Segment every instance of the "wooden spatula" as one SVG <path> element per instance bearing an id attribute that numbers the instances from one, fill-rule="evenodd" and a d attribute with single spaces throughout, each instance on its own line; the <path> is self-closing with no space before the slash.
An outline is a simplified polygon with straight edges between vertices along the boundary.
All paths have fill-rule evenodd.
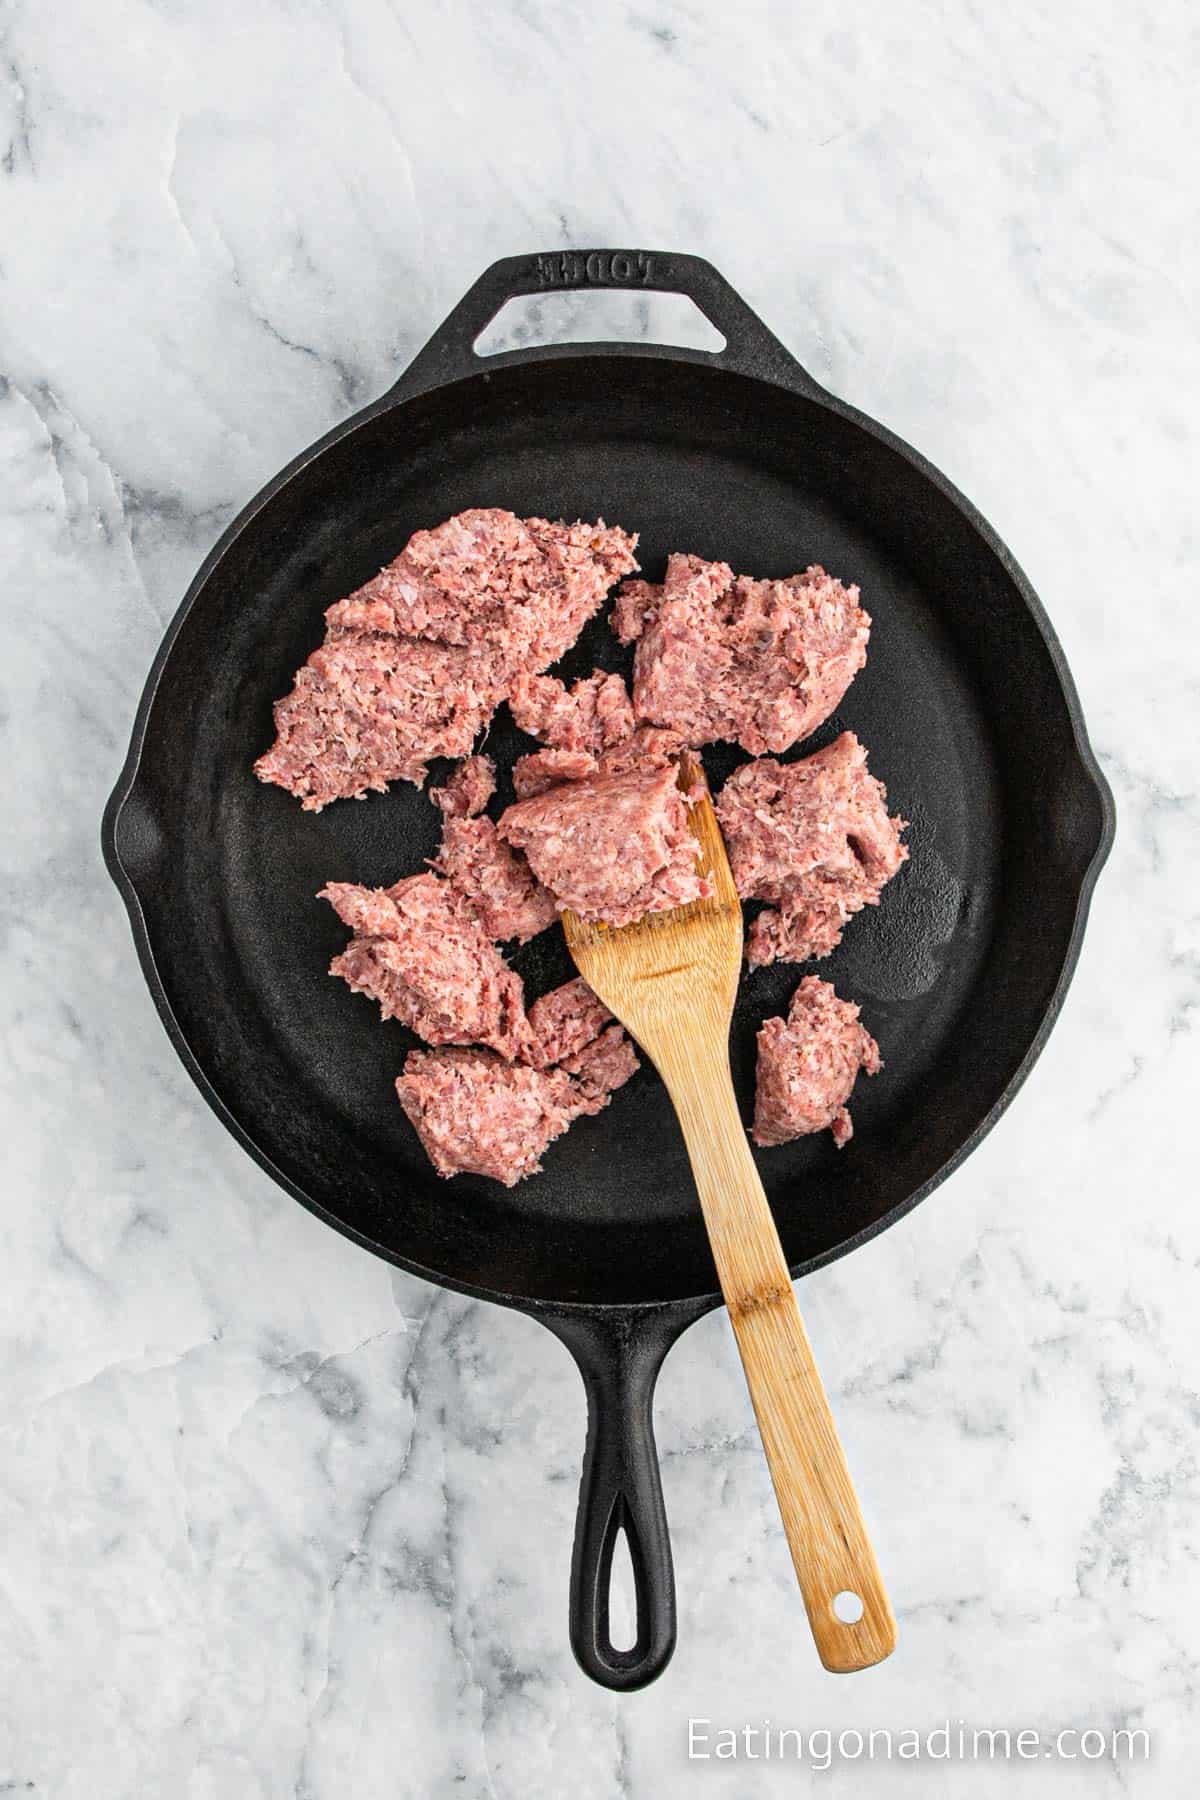
<path id="1" fill-rule="evenodd" d="M 681 1124 L 722 1290 L 734 1329 L 800 1587 L 821 1661 L 829 1671 L 851 1672 L 879 1663 L 894 1650 L 897 1630 L 797 1303 L 775 1225 L 740 1117 L 730 1072 L 728 1037 L 742 960 L 742 912 L 708 790 L 691 808 L 701 870 L 713 881 L 713 896 L 616 929 L 582 922 L 570 911 L 562 914 L 568 945 L 579 972 L 650 1057 L 666 1085 Z M 680 771 L 681 787 L 704 785 L 698 764 L 685 758 Z"/>

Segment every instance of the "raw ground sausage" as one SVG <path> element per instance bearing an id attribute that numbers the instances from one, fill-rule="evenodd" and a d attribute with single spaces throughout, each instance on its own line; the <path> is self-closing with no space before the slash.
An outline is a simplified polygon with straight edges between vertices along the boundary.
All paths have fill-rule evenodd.
<path id="1" fill-rule="evenodd" d="M 296 675 L 292 692 L 275 704 L 276 742 L 254 765 L 259 778 L 295 794 L 307 810 L 319 810 L 334 799 L 381 791 L 396 778 L 423 784 L 430 757 L 464 757 L 518 674 L 543 670 L 569 649 L 614 582 L 636 568 L 634 536 L 605 525 L 522 520 L 501 509 L 470 509 L 430 531 L 417 531 L 396 559 L 363 587 L 327 609 L 325 642 Z"/>
<path id="2" fill-rule="evenodd" d="M 865 660 L 871 620 L 859 604 L 859 588 L 844 586 L 818 565 L 780 581 L 735 576 L 729 566 L 684 554 L 673 554 L 661 589 L 640 581 L 625 586 L 614 610 L 614 627 L 622 642 L 636 641 L 632 703 L 639 722 L 674 728 L 694 748 L 718 740 L 738 741 L 750 754 L 780 753 L 809 735 L 832 713 Z"/>
<path id="3" fill-rule="evenodd" d="M 789 765 L 765 757 L 742 766 L 728 778 L 715 806 L 741 897 L 774 902 L 753 921 L 746 944 L 751 967 L 781 960 L 798 961 L 826 955 L 839 943 L 846 920 L 865 906 L 877 904 L 884 884 L 894 876 L 909 854 L 899 835 L 906 821 L 887 815 L 886 788 L 867 771 L 866 752 L 853 733 L 845 732 L 824 749 Z"/>
<path id="4" fill-rule="evenodd" d="M 860 1069 L 873 1076 L 883 1066 L 876 1042 L 859 1022 L 859 1006 L 839 999 L 830 983 L 808 975 L 796 987 L 787 1017 L 770 1017 L 759 1030 L 756 1102 L 753 1135 L 758 1144 L 769 1147 L 829 1128 L 839 1149 L 850 1140 L 854 1130 L 846 1105 Z"/>
<path id="5" fill-rule="evenodd" d="M 711 890 L 696 868 L 696 841 L 689 822 L 687 801 L 679 789 L 674 768 L 596 776 L 562 784 L 512 806 L 500 817 L 499 834 L 525 853 L 536 876 L 554 894 L 560 908 L 571 908 L 583 919 L 618 925 L 634 922 L 648 912 L 670 908 L 700 897 Z"/>

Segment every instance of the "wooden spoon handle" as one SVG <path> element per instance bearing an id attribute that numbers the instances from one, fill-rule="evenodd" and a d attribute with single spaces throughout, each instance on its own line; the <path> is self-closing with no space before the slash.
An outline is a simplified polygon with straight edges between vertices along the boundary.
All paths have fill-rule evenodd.
<path id="1" fill-rule="evenodd" d="M 896 1646 L 896 1626 L 797 1302 L 777 1231 L 738 1111 L 726 1055 L 709 1058 L 695 1045 L 686 1066 L 662 1070 L 682 1126 L 723 1293 L 734 1328 L 798 1581 L 821 1661 L 830 1671 L 853 1672 L 881 1662 Z M 833 1609 L 836 1596 L 857 1595 L 863 1610 L 856 1623 L 844 1622 Z"/>

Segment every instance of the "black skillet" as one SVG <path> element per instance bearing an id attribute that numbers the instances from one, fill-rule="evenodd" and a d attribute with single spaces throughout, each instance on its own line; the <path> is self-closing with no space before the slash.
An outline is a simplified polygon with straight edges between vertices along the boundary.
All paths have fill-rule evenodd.
<path id="1" fill-rule="evenodd" d="M 582 251 L 505 259 L 486 271 L 389 393 L 304 452 L 250 503 L 204 562 L 157 654 L 103 827 L 105 858 L 129 910 L 142 968 L 178 1053 L 224 1123 L 264 1168 L 319 1217 L 383 1257 L 448 1288 L 518 1308 L 543 1321 L 573 1351 L 587 1387 L 588 1429 L 571 1579 L 570 1638 L 585 1672 L 613 1689 L 643 1686 L 666 1666 L 676 1637 L 673 1572 L 651 1421 L 653 1387 L 667 1349 L 720 1298 L 676 1122 L 659 1082 L 644 1069 L 600 1117 L 578 1123 L 547 1154 L 544 1174 L 509 1191 L 477 1178 L 437 1181 L 393 1097 L 409 1035 L 324 972 L 345 934 L 315 892 L 330 878 L 387 884 L 434 852 L 438 815 L 412 786 L 311 816 L 249 771 L 272 735 L 271 705 L 322 633 L 322 610 L 390 560 L 412 531 L 472 505 L 613 521 L 640 531 L 643 569 L 657 578 L 671 549 L 686 549 L 759 575 L 785 575 L 815 559 L 860 586 L 874 621 L 869 663 L 816 743 L 853 726 L 910 827 L 911 862 L 820 971 L 862 1006 L 887 1068 L 854 1094 L 855 1140 L 839 1154 L 826 1134 L 761 1154 L 760 1167 L 796 1277 L 858 1246 L 908 1211 L 961 1162 L 1001 1114 L 1046 1041 L 1076 960 L 1092 886 L 1112 840 L 1113 802 L 1089 747 L 1072 678 L 1038 599 L 996 534 L 944 477 L 892 434 L 821 389 L 707 262 L 686 255 Z M 582 287 L 654 288 L 687 294 L 727 339 L 720 354 L 640 344 L 541 347 L 480 359 L 472 345 L 510 296 Z M 744 979 L 733 1032 L 734 1077 L 749 1108 L 757 1025 L 784 1006 L 799 972 L 784 966 Z M 608 1633 L 612 1545 L 625 1528 L 637 1590 L 637 1643 L 618 1651 Z M 514 956 L 532 995 L 573 973 L 557 930 Z M 570 673 L 624 662 L 603 621 L 594 622 L 565 665 Z M 487 743 L 506 771 L 520 740 L 503 712 Z M 740 758 L 722 749 L 705 757 L 715 783 Z"/>

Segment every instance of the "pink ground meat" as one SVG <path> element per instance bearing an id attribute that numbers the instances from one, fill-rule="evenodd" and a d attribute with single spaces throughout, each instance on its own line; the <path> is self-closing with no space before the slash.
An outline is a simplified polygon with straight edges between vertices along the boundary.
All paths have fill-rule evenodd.
<path id="1" fill-rule="evenodd" d="M 524 800 L 546 792 L 564 782 L 575 781 L 595 775 L 598 771 L 598 759 L 587 751 L 545 748 L 524 755 L 515 762 L 512 773 L 514 791 L 518 800 Z"/>
<path id="2" fill-rule="evenodd" d="M 253 766 L 261 780 L 283 787 L 300 799 L 306 810 L 318 811 L 333 800 L 384 791 L 390 781 L 403 779 L 421 785 L 431 756 L 464 757 L 497 705 L 502 692 L 487 665 L 466 649 L 416 640 L 359 633 L 334 637 L 314 653 L 297 675 L 292 692 L 274 706 L 277 741 Z"/>
<path id="3" fill-rule="evenodd" d="M 486 1050 L 446 1049 L 410 1052 L 396 1086 L 400 1101 L 438 1172 L 445 1177 L 468 1171 L 511 1185 L 540 1169 L 540 1155 L 579 1115 L 598 1113 L 640 1066 L 631 1041 L 582 980 L 575 979 L 534 1002 L 529 1014 L 531 1046 L 526 1064 L 512 1064 Z"/>
<path id="4" fill-rule="evenodd" d="M 642 634 L 646 626 L 655 617 L 664 586 L 639 579 L 630 579 L 623 582 L 614 601 L 610 621 L 611 627 L 620 642 L 626 646 L 633 644 Z"/>
<path id="5" fill-rule="evenodd" d="M 520 519 L 503 509 L 475 507 L 453 517 L 434 529 L 417 531 L 397 558 L 364 586 L 326 612 L 330 630 L 367 630 L 485 648 L 499 655 L 509 670 L 543 668 L 566 652 L 616 581 L 636 568 L 634 536 L 602 524 L 550 522 L 540 518 Z"/>
<path id="6" fill-rule="evenodd" d="M 849 731 L 820 752 L 786 765 L 766 757 L 742 766 L 727 780 L 716 806 L 739 894 L 775 903 L 753 920 L 746 953 L 751 966 L 825 956 L 837 945 L 846 921 L 865 906 L 877 904 L 882 889 L 909 855 L 899 836 L 906 822 L 887 813 L 885 786 L 867 772 L 865 749 Z"/>
<path id="7" fill-rule="evenodd" d="M 556 750 L 599 752 L 631 736 L 635 726 L 633 707 L 622 675 L 597 670 L 589 677 L 576 682 L 570 689 L 553 676 L 521 675 L 513 682 L 508 701 L 513 718 L 518 727 Z"/>
<path id="8" fill-rule="evenodd" d="M 513 767 L 513 786 L 518 799 L 530 798 L 562 783 L 591 777 L 650 771 L 666 767 L 673 762 L 684 746 L 679 734 L 660 727 L 640 726 L 629 736 L 597 755 L 587 750 L 544 748 L 520 757 Z"/>
<path id="9" fill-rule="evenodd" d="M 472 819 L 483 812 L 496 791 L 495 767 L 491 759 L 482 753 L 467 757 L 459 763 L 444 785 L 429 790 L 429 798 L 447 818 Z"/>
<path id="10" fill-rule="evenodd" d="M 678 553 L 670 557 L 663 587 L 637 581 L 624 590 L 614 611 L 614 628 L 624 643 L 637 638 L 632 699 L 639 720 L 676 729 L 695 747 L 718 740 L 737 741 L 753 755 L 786 750 L 816 729 L 833 711 L 865 659 L 870 620 L 858 603 L 858 587 L 845 587 L 817 565 L 784 580 L 760 580 L 734 575 L 728 565 Z"/>
<path id="11" fill-rule="evenodd" d="M 635 568 L 634 538 L 614 527 L 518 519 L 500 509 L 472 509 L 430 531 L 416 533 L 397 559 L 362 589 L 328 609 L 326 641 L 297 674 L 292 692 L 275 705 L 276 742 L 254 765 L 260 779 L 284 787 L 312 811 L 342 797 L 358 797 L 400 778 L 422 784 L 430 757 L 464 757 L 518 673 L 542 670 L 567 651 L 615 581 Z"/>
<path id="12" fill-rule="evenodd" d="M 860 1069 L 873 1076 L 883 1066 L 876 1042 L 859 1022 L 859 1006 L 840 1000 L 831 985 L 809 975 L 797 986 L 787 1016 L 767 1019 L 759 1032 L 756 1101 L 753 1136 L 758 1144 L 771 1147 L 829 1127 L 839 1149 L 851 1138 L 854 1129 L 846 1105 Z"/>
<path id="13" fill-rule="evenodd" d="M 633 1042 L 581 978 L 568 982 L 525 1009 L 522 981 L 497 950 L 497 941 L 528 941 L 566 909 L 617 926 L 706 895 L 687 803 L 676 778 L 680 750 L 736 740 L 755 758 L 729 778 L 716 806 L 740 894 L 769 902 L 747 934 L 750 964 L 827 955 L 853 913 L 873 903 L 908 855 L 862 747 L 850 732 L 813 756 L 786 765 L 763 753 L 788 750 L 830 715 L 865 659 L 870 623 L 857 594 L 815 566 L 783 581 L 755 580 L 694 556 L 672 555 L 663 585 L 625 580 L 613 608 L 612 627 L 623 644 L 636 643 L 632 697 L 622 676 L 598 670 L 569 686 L 541 672 L 569 649 L 612 585 L 635 569 L 635 538 L 615 528 L 520 519 L 499 509 L 472 509 L 410 539 L 399 558 L 326 614 L 327 635 L 275 709 L 278 741 L 254 766 L 261 779 L 286 787 L 310 810 L 405 779 L 421 785 L 432 757 L 462 759 L 430 798 L 443 814 L 442 843 L 429 871 L 378 890 L 336 881 L 321 891 L 354 935 L 330 969 L 434 1047 L 410 1052 L 395 1088 L 438 1173 L 472 1172 L 509 1185 L 540 1169 L 542 1152 L 579 1116 L 599 1112 L 639 1066 Z M 877 1044 L 826 982 L 802 979 L 786 1016 L 766 1020 L 759 1033 L 754 1140 L 768 1146 L 829 1127 L 840 1149 L 853 1132 L 846 1104 L 859 1071 L 881 1067 Z M 539 741 L 512 769 L 517 800 L 496 823 L 485 811 L 497 790 L 494 764 L 471 747 L 505 697 L 516 725 Z"/>
<path id="14" fill-rule="evenodd" d="M 612 1014 L 580 976 L 539 998 L 529 1009 L 528 1019 L 535 1046 L 528 1059 L 535 1067 L 548 1068 L 576 1055 L 596 1040 L 612 1023 Z"/>
<path id="15" fill-rule="evenodd" d="M 501 839 L 494 821 L 489 817 L 446 817 L 441 846 L 432 866 L 448 879 L 455 891 L 471 904 L 490 938 L 524 943 L 554 923 L 558 914 L 553 897 L 537 880 L 524 856 Z"/>
<path id="16" fill-rule="evenodd" d="M 682 735 L 670 729 L 651 725 L 638 725 L 631 735 L 603 751 L 598 759 L 598 772 L 603 775 L 613 775 L 636 771 L 647 772 L 673 765 L 686 744 Z"/>
<path id="17" fill-rule="evenodd" d="M 606 1100 L 593 1098 L 571 1076 L 559 1070 L 541 1071 L 524 1065 L 508 1063 L 486 1049 L 411 1050 L 395 1086 L 401 1103 L 436 1171 L 443 1177 L 472 1172 L 512 1186 L 520 1179 L 540 1171 L 542 1152 L 579 1116 L 601 1110 Z"/>
<path id="18" fill-rule="evenodd" d="M 711 891 L 696 871 L 696 843 L 690 827 L 687 804 L 678 787 L 673 767 L 590 779 L 561 784 L 509 808 L 500 819 L 500 836 L 524 852 L 537 877 L 555 896 L 560 908 L 570 908 L 585 919 L 619 925 L 639 920 L 645 913 L 684 904 Z"/>
<path id="19" fill-rule="evenodd" d="M 496 791 L 494 765 L 488 756 L 474 755 L 461 762 L 443 787 L 430 790 L 430 798 L 444 814 L 442 842 L 430 865 L 448 880 L 456 893 L 471 905 L 489 938 L 526 942 L 555 922 L 557 915 L 554 899 L 537 881 L 524 857 L 499 838 L 494 820 L 480 815 Z"/>
<path id="20" fill-rule="evenodd" d="M 513 773 L 514 787 L 519 799 L 532 797 L 566 781 L 665 768 L 685 746 L 682 734 L 662 727 L 637 724 L 623 677 L 597 671 L 569 688 L 552 676 L 524 677 L 514 688 L 509 704 L 518 727 L 542 739 L 544 747 L 517 760 Z"/>
<path id="21" fill-rule="evenodd" d="M 574 1076 L 578 1085 L 587 1096 L 594 1098 L 606 1097 L 629 1080 L 640 1065 L 632 1042 L 618 1023 L 612 1023 L 596 1038 L 561 1062 L 560 1068 Z"/>
<path id="22" fill-rule="evenodd" d="M 378 1002 L 384 1019 L 397 1018 L 432 1045 L 488 1044 L 506 1058 L 520 1057 L 532 1047 L 520 977 L 505 963 L 472 908 L 439 875 L 428 873 L 408 877 L 388 889 L 371 889 L 348 883 L 329 883 L 322 893 L 354 935 L 346 950 L 330 964 L 330 972 Z"/>

